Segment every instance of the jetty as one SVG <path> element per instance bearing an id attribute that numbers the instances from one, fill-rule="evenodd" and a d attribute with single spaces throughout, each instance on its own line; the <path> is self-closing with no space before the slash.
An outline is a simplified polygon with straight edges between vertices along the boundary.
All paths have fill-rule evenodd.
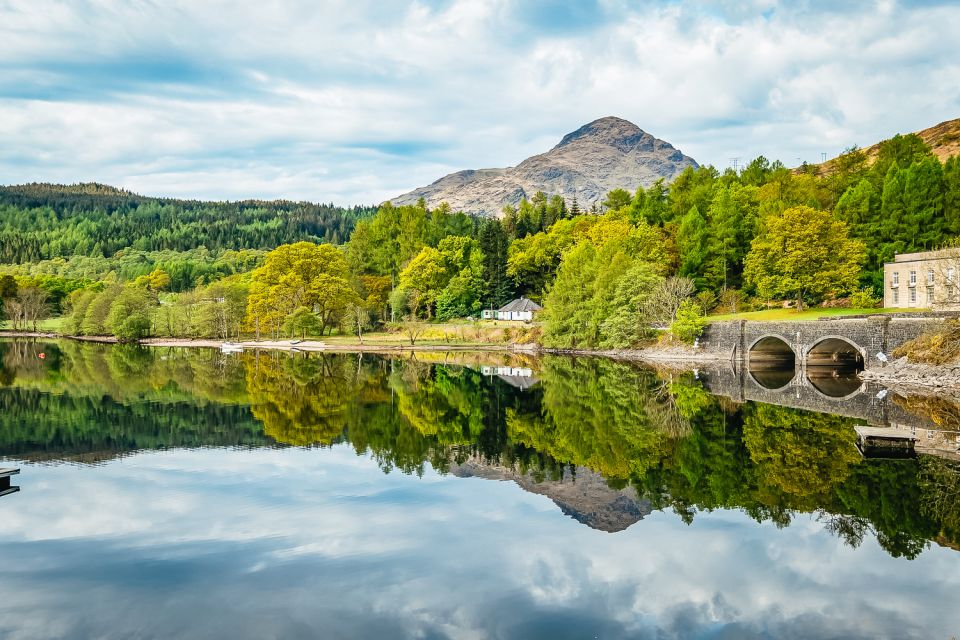
<path id="1" fill-rule="evenodd" d="M 20 470 L 16 468 L 0 468 L 0 497 L 16 492 L 20 490 L 20 486 L 11 486 L 11 476 L 19 474 Z"/>

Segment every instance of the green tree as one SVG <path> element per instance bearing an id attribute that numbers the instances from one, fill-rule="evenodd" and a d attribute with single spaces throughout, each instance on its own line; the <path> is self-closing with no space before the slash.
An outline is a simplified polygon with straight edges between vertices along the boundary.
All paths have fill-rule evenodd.
<path id="1" fill-rule="evenodd" d="M 285 319 L 283 327 L 290 337 L 299 335 L 300 339 L 305 339 L 309 335 L 323 334 L 324 326 L 319 317 L 310 308 L 304 307 L 299 307 Z"/>
<path id="2" fill-rule="evenodd" d="M 317 245 L 306 241 L 289 245 L 283 245 L 267 254 L 263 265 L 252 273 L 247 308 L 247 324 L 256 331 L 267 330 L 278 336 L 286 319 L 297 309 L 303 307 L 314 310 L 326 330 L 339 324 L 339 317 L 349 304 L 360 298 L 350 284 L 346 260 L 338 249 L 330 245 Z"/>
<path id="3" fill-rule="evenodd" d="M 607 210 L 617 210 L 630 207 L 632 202 L 632 196 L 630 192 L 624 189 L 618 188 L 608 192 L 605 199 L 600 205 Z"/>
<path id="4" fill-rule="evenodd" d="M 829 213 L 804 206 L 789 208 L 781 214 L 766 218 L 745 262 L 745 274 L 747 281 L 761 295 L 768 298 L 796 300 L 797 308 L 801 309 L 806 301 L 816 301 L 831 293 L 838 295 L 850 292 L 856 288 L 860 267 L 865 258 L 865 248 L 861 241 L 850 239 L 847 225 L 833 218 Z"/>
<path id="5" fill-rule="evenodd" d="M 134 342 L 149 336 L 151 332 L 151 319 L 152 311 L 157 303 L 156 296 L 150 291 L 135 284 L 130 284 L 122 288 L 116 297 L 112 300 L 106 322 L 106 329 L 123 342 Z"/>
<path id="6" fill-rule="evenodd" d="M 670 326 L 670 331 L 673 336 L 684 342 L 692 343 L 702 335 L 707 323 L 702 311 L 696 303 L 688 299 L 681 303 L 676 315 L 676 318 Z"/>
<path id="7" fill-rule="evenodd" d="M 487 219 L 481 224 L 479 236 L 479 245 L 484 257 L 483 264 L 483 290 L 481 302 L 486 307 L 495 309 L 502 306 L 512 298 L 512 284 L 507 273 L 507 267 L 509 239 L 502 225 L 497 220 Z"/>
<path id="8" fill-rule="evenodd" d="M 904 231 L 907 238 L 915 238 L 914 242 L 920 247 L 928 250 L 933 248 L 944 238 L 944 183 L 943 168 L 937 157 L 929 156 L 912 165 L 909 169 L 904 186 L 904 200 L 907 224 Z"/>
<path id="9" fill-rule="evenodd" d="M 702 275 L 704 266 L 708 259 L 709 240 L 706 220 L 700 212 L 697 206 L 693 206 L 683 217 L 677 235 L 677 243 L 680 254 L 680 275 L 693 278 L 699 285 L 703 283 Z"/>

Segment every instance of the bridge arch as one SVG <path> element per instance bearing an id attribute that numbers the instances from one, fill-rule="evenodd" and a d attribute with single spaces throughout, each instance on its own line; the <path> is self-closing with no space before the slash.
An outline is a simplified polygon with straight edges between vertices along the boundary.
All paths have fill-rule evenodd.
<path id="1" fill-rule="evenodd" d="M 796 363 L 797 356 L 788 339 L 778 334 L 766 334 L 753 341 L 747 349 L 746 358 L 749 362 L 768 362 L 782 365 L 787 362 Z"/>
<path id="2" fill-rule="evenodd" d="M 753 341 L 748 348 L 746 353 L 747 369 L 750 379 L 761 388 L 774 391 L 786 388 L 795 379 L 797 358 L 796 354 L 785 337 L 775 334 L 766 334 Z"/>
<path id="3" fill-rule="evenodd" d="M 862 370 L 866 360 L 866 350 L 844 336 L 836 335 L 826 335 L 818 338 L 803 354 L 806 366 L 844 366 Z"/>

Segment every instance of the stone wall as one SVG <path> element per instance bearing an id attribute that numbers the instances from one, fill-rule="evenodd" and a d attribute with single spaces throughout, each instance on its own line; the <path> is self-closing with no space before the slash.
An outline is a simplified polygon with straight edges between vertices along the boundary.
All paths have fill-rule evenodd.
<path id="1" fill-rule="evenodd" d="M 734 361 L 744 361 L 752 345 L 764 337 L 776 337 L 787 343 L 796 354 L 798 367 L 802 367 L 811 350 L 819 343 L 828 338 L 836 338 L 846 342 L 863 356 L 865 367 L 869 369 L 882 365 L 882 361 L 876 357 L 878 353 L 889 354 L 900 345 L 939 325 L 943 320 L 939 318 L 888 317 L 880 315 L 857 319 L 838 319 L 803 322 L 761 322 L 739 320 L 710 323 L 699 341 L 699 348 L 709 353 Z"/>

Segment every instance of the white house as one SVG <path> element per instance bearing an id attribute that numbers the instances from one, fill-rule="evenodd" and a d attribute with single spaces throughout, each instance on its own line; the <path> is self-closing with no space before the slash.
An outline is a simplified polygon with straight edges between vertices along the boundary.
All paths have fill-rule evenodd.
<path id="1" fill-rule="evenodd" d="M 492 314 L 497 320 L 516 321 L 523 321 L 528 322 L 533 320 L 535 314 L 543 309 L 541 306 L 525 297 L 521 297 L 508 303 Z M 488 317 L 487 312 L 484 312 L 484 318 Z"/>

